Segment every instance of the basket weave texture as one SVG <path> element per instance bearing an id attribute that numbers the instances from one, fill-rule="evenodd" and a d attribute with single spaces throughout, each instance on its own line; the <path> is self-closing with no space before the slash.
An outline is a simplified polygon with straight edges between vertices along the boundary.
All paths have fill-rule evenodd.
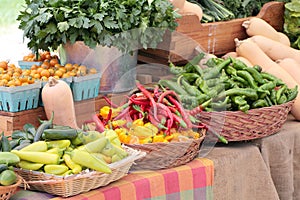
<path id="1" fill-rule="evenodd" d="M 130 168 L 135 160 L 145 156 L 145 153 L 140 151 L 135 150 L 128 147 L 125 148 L 129 154 L 129 156 L 120 161 L 113 163 L 109 165 L 112 170 L 112 174 L 106 174 L 101 172 L 93 171 L 84 171 L 79 174 L 67 176 L 58 176 L 52 175 L 30 170 L 26 170 L 15 168 L 15 171 L 21 176 L 22 176 L 31 190 L 36 190 L 46 192 L 55 195 L 65 197 L 76 195 L 82 193 L 107 185 L 112 182 L 118 180 L 127 175 Z M 25 185 L 20 185 L 23 187 Z"/>
<path id="2" fill-rule="evenodd" d="M 256 139 L 268 136 L 278 132 L 281 128 L 287 119 L 289 111 L 291 110 L 294 100 L 283 104 L 267 107 L 252 109 L 245 113 L 241 111 L 233 111 L 211 112 L 200 112 L 196 109 L 190 112 L 191 115 L 193 115 L 203 123 L 212 127 L 221 135 L 225 137 L 229 141 L 244 141 L 249 140 Z"/>
<path id="3" fill-rule="evenodd" d="M 174 142 L 164 143 L 160 142 L 156 143 L 138 144 L 126 144 L 131 148 L 145 152 L 146 152 L 146 156 L 139 159 L 135 161 L 135 165 L 131 166 L 133 170 L 157 170 L 170 168 L 175 167 L 186 164 L 194 159 L 198 155 L 202 141 L 204 140 L 205 134 L 204 128 L 201 132 L 202 136 L 198 139 L 189 140 L 180 142 Z"/>
<path id="4" fill-rule="evenodd" d="M 23 180 L 22 181 L 22 177 L 18 176 L 18 180 L 15 184 L 7 186 L 0 186 L 0 200 L 9 200 L 12 195 L 14 194 L 17 189 L 21 184 Z"/>

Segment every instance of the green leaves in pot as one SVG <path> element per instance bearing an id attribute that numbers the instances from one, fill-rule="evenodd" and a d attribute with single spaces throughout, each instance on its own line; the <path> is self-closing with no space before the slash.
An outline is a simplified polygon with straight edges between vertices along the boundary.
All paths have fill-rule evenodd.
<path id="1" fill-rule="evenodd" d="M 102 0 L 98 1 L 90 0 L 25 0 L 25 8 L 20 13 L 17 19 L 20 23 L 19 28 L 24 31 L 24 37 L 29 39 L 28 47 L 34 51 L 51 49 L 56 50 L 60 44 L 64 44 L 70 41 L 72 44 L 78 41 L 82 41 L 92 49 L 98 45 L 107 46 L 114 46 L 125 52 L 131 51 L 140 47 L 144 48 L 155 47 L 161 41 L 166 30 L 174 31 L 177 26 L 176 20 L 180 15 L 173 9 L 173 5 L 167 0 Z"/>

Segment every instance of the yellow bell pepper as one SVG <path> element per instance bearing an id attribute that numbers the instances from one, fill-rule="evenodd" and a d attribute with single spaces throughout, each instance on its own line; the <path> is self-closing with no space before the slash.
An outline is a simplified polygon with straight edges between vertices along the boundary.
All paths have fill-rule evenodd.
<path id="1" fill-rule="evenodd" d="M 144 126 L 144 122 L 142 118 L 138 119 L 137 119 L 132 122 L 132 125 L 143 126 Z"/>
<path id="2" fill-rule="evenodd" d="M 122 110 L 119 106 L 119 108 L 112 108 L 108 106 L 104 106 L 100 109 L 100 113 L 99 114 L 105 119 L 107 119 L 111 108 L 112 112 L 112 113 L 111 117 L 113 118 L 118 115 L 121 111 Z"/>
<path id="3" fill-rule="evenodd" d="M 145 124 L 144 123 L 144 127 L 145 127 L 149 129 L 153 132 L 154 135 L 158 134 L 159 131 L 157 127 L 151 123 L 149 122 Z"/>
<path id="4" fill-rule="evenodd" d="M 111 122 L 112 125 L 115 129 L 115 127 L 119 127 L 124 125 L 128 122 L 125 120 L 115 120 Z"/>
<path id="5" fill-rule="evenodd" d="M 165 142 L 165 136 L 163 135 L 157 135 L 153 137 L 153 143 L 161 142 Z"/>
<path id="6" fill-rule="evenodd" d="M 129 143 L 131 139 L 131 137 L 128 132 L 125 128 L 118 128 L 120 129 L 115 129 L 116 134 L 117 133 L 121 143 L 128 144 L 129 144 Z"/>
<path id="7" fill-rule="evenodd" d="M 148 137 L 144 139 L 141 139 L 139 140 L 140 144 L 152 143 L 153 140 L 152 137 Z"/>

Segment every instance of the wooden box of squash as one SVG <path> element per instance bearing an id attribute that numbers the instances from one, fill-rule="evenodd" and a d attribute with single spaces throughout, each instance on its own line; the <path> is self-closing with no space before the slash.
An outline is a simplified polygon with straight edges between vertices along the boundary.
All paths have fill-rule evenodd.
<path id="1" fill-rule="evenodd" d="M 183 64 L 194 56 L 194 49 L 198 46 L 205 52 L 217 55 L 222 55 L 235 50 L 235 45 L 234 38 L 243 39 L 247 38 L 246 30 L 242 27 L 242 23 L 249 18 L 240 18 L 222 22 L 206 23 L 200 23 L 196 15 L 184 15 L 178 21 L 178 26 L 175 32 L 165 34 L 164 41 L 155 49 L 139 50 L 138 61 L 146 63 L 155 63 L 168 64 L 168 61 L 178 64 Z M 284 21 L 283 17 L 284 11 L 284 3 L 272 1 L 265 4 L 264 5 L 256 17 L 262 18 L 275 28 L 278 31 L 282 31 Z"/>

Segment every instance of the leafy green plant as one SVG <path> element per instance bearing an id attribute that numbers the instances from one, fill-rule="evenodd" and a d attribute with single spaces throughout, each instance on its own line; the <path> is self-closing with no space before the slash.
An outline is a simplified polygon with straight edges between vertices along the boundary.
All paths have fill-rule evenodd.
<path id="1" fill-rule="evenodd" d="M 40 49 L 45 50 L 56 49 L 62 44 L 69 42 L 74 43 L 77 41 L 82 41 L 92 49 L 98 45 L 107 46 L 114 46 L 125 52 L 130 51 L 138 45 L 144 48 L 156 46 L 161 41 L 166 30 L 175 30 L 177 26 L 176 18 L 179 17 L 169 0 L 101 0 L 99 1 L 91 0 L 25 0 L 25 9 L 21 11 L 17 19 L 20 21 L 19 28 L 24 31 L 24 37 L 29 39 L 28 47 L 36 52 Z"/>
<path id="2" fill-rule="evenodd" d="M 300 2 L 297 0 L 293 0 L 290 2 L 285 4 L 284 19 L 284 31 L 288 36 L 290 38 L 292 47 L 297 48 L 295 49 L 300 49 Z"/>

